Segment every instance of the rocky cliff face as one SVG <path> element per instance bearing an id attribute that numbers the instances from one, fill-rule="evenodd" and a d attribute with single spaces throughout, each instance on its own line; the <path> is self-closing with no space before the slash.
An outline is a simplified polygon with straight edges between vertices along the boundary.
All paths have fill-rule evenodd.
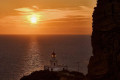
<path id="1" fill-rule="evenodd" d="M 20 80 L 86 80 L 85 76 L 81 73 L 77 72 L 75 72 L 63 71 L 57 72 L 43 71 L 36 71 L 27 76 L 22 77 Z"/>
<path id="2" fill-rule="evenodd" d="M 93 15 L 93 28 L 92 39 L 93 55 L 90 59 L 90 61 L 88 67 L 88 78 L 91 80 L 120 80 L 120 0 L 98 0 L 97 3 L 97 8 L 96 6 Z"/>

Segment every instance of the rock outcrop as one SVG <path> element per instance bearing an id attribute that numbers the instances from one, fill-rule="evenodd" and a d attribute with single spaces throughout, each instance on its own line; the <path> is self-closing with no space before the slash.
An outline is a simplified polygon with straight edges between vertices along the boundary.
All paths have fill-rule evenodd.
<path id="1" fill-rule="evenodd" d="M 82 73 L 76 72 L 62 71 L 58 72 L 46 71 L 35 71 L 37 72 L 33 72 L 31 75 L 25 76 L 19 80 L 85 80 L 85 77 Z"/>
<path id="2" fill-rule="evenodd" d="M 93 14 L 93 28 L 92 39 L 93 55 L 90 59 L 90 61 L 88 67 L 88 76 L 87 74 L 88 80 L 120 80 L 120 0 L 98 0 L 97 3 L 97 7 L 95 7 L 95 10 Z"/>

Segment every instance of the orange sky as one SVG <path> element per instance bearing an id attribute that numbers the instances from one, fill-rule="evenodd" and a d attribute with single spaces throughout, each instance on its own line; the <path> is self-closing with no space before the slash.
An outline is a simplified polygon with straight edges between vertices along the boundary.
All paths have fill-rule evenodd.
<path id="1" fill-rule="evenodd" d="M 92 17 L 93 7 L 95 6 L 96 2 L 95 0 L 0 0 L 0 34 L 77 34 L 90 35 L 92 31 Z M 35 14 L 36 15 L 38 19 L 36 24 L 31 23 L 30 20 L 30 16 Z"/>

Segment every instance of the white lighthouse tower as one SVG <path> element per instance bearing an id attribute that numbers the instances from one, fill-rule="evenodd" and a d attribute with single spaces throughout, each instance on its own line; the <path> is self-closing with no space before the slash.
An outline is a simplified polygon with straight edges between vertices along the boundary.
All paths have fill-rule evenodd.
<path id="1" fill-rule="evenodd" d="M 50 65 L 48 65 L 44 66 L 44 70 L 55 71 L 69 70 L 68 69 L 68 67 L 67 66 L 59 65 L 57 60 L 56 57 L 56 53 L 54 52 L 51 54 Z"/>
<path id="2" fill-rule="evenodd" d="M 52 67 L 58 66 L 58 61 L 56 59 L 56 55 L 54 51 L 51 55 L 51 58 L 50 63 Z"/>

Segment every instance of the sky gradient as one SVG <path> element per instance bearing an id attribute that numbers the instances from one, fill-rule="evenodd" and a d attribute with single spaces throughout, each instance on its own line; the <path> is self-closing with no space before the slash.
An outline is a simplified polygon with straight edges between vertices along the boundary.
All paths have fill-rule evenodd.
<path id="1" fill-rule="evenodd" d="M 96 4 L 96 0 L 0 0 L 0 34 L 72 34 L 91 35 L 92 29 L 92 16 L 93 8 L 94 8 Z M 36 24 L 32 24 L 30 21 L 30 17 L 35 14 L 38 19 Z"/>

